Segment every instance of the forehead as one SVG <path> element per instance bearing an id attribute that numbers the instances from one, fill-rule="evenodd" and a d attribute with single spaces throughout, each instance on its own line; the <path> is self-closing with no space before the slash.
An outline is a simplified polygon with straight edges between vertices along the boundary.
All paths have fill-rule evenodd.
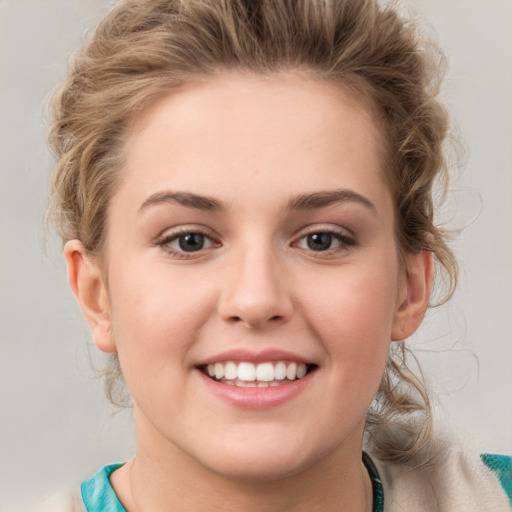
<path id="1" fill-rule="evenodd" d="M 354 188 L 374 184 L 380 191 L 383 183 L 382 138 L 372 109 L 339 86 L 291 73 L 274 74 L 269 76 L 225 73 L 193 83 L 171 92 L 156 103 L 141 117 L 136 119 L 128 135 L 124 149 L 126 162 L 120 188 L 129 183 L 136 191 L 156 192 L 149 188 L 158 186 L 184 190 L 200 187 L 206 195 L 212 195 L 212 190 L 221 195 L 224 188 L 243 187 L 250 181 L 252 185 L 261 180 L 268 186 L 274 184 L 293 193 L 300 193 L 311 186 L 320 189 L 339 188 L 341 176 Z"/>

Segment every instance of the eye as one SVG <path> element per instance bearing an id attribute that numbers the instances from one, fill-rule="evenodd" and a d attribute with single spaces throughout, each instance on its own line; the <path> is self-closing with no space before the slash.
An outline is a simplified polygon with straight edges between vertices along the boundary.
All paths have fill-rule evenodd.
<path id="1" fill-rule="evenodd" d="M 317 252 L 324 252 L 353 245 L 355 244 L 355 240 L 351 237 L 337 232 L 329 231 L 320 231 L 316 232 L 313 232 L 301 237 L 297 242 L 296 246 L 302 249 Z"/>
<path id="2" fill-rule="evenodd" d="M 199 253 L 212 247 L 215 243 L 209 236 L 204 233 L 195 231 L 179 231 L 181 232 L 166 235 L 164 238 L 157 242 L 157 245 L 161 246 L 165 251 L 174 256 L 185 258 L 190 256 L 194 253 Z"/>
<path id="3" fill-rule="evenodd" d="M 314 233 L 306 236 L 306 243 L 308 248 L 315 251 L 324 251 L 332 248 L 333 241 L 338 242 L 334 238 L 332 234 L 328 233 Z"/>
<path id="4" fill-rule="evenodd" d="M 206 239 L 205 235 L 198 233 L 188 233 L 177 236 L 174 241 L 176 241 L 179 248 L 185 252 L 195 252 L 200 250 L 204 248 Z"/>

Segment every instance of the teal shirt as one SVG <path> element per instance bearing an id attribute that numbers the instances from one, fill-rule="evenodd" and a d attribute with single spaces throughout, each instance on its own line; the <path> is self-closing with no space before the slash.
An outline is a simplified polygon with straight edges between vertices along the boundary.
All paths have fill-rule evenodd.
<path id="1" fill-rule="evenodd" d="M 512 457 L 503 455 L 491 454 L 483 454 L 481 457 L 483 461 L 498 477 L 502 487 L 504 490 L 508 498 L 509 504 L 512 509 Z"/>
<path id="2" fill-rule="evenodd" d="M 110 474 L 124 464 L 112 464 L 104 467 L 98 471 L 90 478 L 82 483 L 81 488 L 81 495 L 87 512 L 127 512 L 119 500 L 110 483 Z"/>
<path id="3" fill-rule="evenodd" d="M 87 512 L 127 512 L 119 500 L 110 483 L 110 476 L 112 472 L 122 466 L 122 464 L 115 464 L 104 467 L 82 484 L 81 489 L 82 498 Z M 497 476 L 508 498 L 509 502 L 512 508 L 512 457 L 508 456 L 489 454 L 485 454 L 481 456 L 483 461 Z M 384 506 L 384 496 L 382 484 L 377 470 L 370 457 L 365 453 L 363 453 L 363 461 L 368 471 L 372 481 L 373 493 L 373 512 L 383 512 Z"/>

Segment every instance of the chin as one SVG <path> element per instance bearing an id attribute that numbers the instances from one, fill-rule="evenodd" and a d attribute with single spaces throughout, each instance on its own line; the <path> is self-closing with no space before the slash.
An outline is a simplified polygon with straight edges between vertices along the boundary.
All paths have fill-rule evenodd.
<path id="1" fill-rule="evenodd" d="M 311 445 L 307 446 L 308 452 L 304 451 L 308 443 L 287 443 L 282 440 L 273 442 L 249 444 L 246 439 L 244 446 L 231 446 L 219 452 L 209 454 L 208 460 L 203 460 L 203 464 L 212 471 L 226 478 L 233 480 L 252 482 L 262 482 L 275 481 L 301 473 L 311 467 L 330 450 L 325 447 L 319 451 L 311 450 Z"/>
<path id="2" fill-rule="evenodd" d="M 276 461 L 273 457 L 269 457 L 265 460 L 251 459 L 235 460 L 231 460 L 223 464 L 218 463 L 213 467 L 208 468 L 225 478 L 236 481 L 247 482 L 268 482 L 281 480 L 285 478 L 299 474 L 306 469 L 309 465 L 296 460 L 290 461 Z"/>

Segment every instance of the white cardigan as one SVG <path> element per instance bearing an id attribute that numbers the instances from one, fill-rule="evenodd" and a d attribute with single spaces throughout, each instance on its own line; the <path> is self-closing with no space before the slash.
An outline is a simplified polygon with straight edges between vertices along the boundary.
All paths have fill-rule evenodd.
<path id="1" fill-rule="evenodd" d="M 507 497 L 496 474 L 484 464 L 480 456 L 474 452 L 468 453 L 454 446 L 448 448 L 444 454 L 430 465 L 413 469 L 404 469 L 402 466 L 380 462 L 377 458 L 372 457 L 383 484 L 384 496 L 384 512 L 511 512 Z"/>

